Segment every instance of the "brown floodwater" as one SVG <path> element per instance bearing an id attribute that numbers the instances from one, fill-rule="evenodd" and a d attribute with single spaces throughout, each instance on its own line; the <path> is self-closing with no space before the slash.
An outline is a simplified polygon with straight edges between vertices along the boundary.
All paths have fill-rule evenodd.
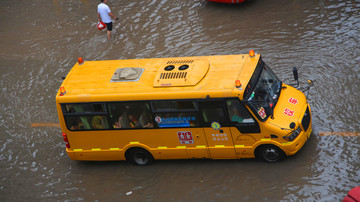
<path id="1" fill-rule="evenodd" d="M 109 0 L 110 9 L 120 19 L 115 22 L 112 39 L 108 42 L 105 31 L 96 30 L 98 1 L 94 0 L 16 0 L 2 0 L 0 6 L 0 84 L 1 88 L 0 117 L 0 201 L 113 201 L 117 200 L 144 201 L 341 201 L 350 189 L 360 185 L 360 107 L 360 0 L 253 0 L 240 5 L 223 5 L 200 0 L 116 0 Z M 58 123 L 55 101 L 55 95 L 62 81 L 61 77 L 66 75 L 79 57 L 89 60 L 168 57 L 227 54 L 246 54 L 251 48 L 262 55 L 263 59 L 285 83 L 293 83 L 292 67 L 298 67 L 302 85 L 309 79 L 313 80 L 315 85 L 308 94 L 313 116 L 313 131 L 312 136 L 301 151 L 279 163 L 269 164 L 254 160 L 181 160 L 159 161 L 150 166 L 138 167 L 125 162 L 73 162 L 67 156 L 60 129 L 53 124 L 48 127 L 32 127 L 34 123 Z"/>

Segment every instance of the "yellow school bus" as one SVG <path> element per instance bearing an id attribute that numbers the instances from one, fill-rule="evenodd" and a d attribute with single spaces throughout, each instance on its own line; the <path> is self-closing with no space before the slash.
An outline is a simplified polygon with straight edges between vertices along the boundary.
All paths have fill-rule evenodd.
<path id="1" fill-rule="evenodd" d="M 83 61 L 81 57 L 65 78 L 56 96 L 56 102 L 59 119 L 67 153 L 72 160 L 101 161 L 127 160 L 138 165 L 146 165 L 161 159 L 236 159 L 257 157 L 268 162 L 276 162 L 299 151 L 310 136 L 311 130 L 311 110 L 304 93 L 289 85 L 282 83 L 260 56 L 252 50 L 248 54 L 144 59 L 134 59 L 99 61 Z"/>

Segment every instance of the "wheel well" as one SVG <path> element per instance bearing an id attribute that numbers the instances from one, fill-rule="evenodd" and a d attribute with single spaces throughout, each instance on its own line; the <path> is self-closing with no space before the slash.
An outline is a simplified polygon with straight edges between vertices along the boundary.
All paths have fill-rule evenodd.
<path id="1" fill-rule="evenodd" d="M 261 145 L 260 145 L 255 149 L 254 154 L 256 158 L 259 158 L 259 153 L 261 150 L 263 148 L 267 146 L 271 146 L 275 147 L 279 149 L 279 151 L 281 151 L 284 155 L 285 157 L 285 153 L 282 149 L 275 145 L 271 144 L 263 144 Z"/>
<path id="2" fill-rule="evenodd" d="M 144 150 L 147 151 L 152 157 L 152 155 L 148 150 L 141 147 L 132 147 L 128 149 L 127 149 L 125 153 L 125 158 L 126 160 L 130 159 L 128 158 L 132 151 L 138 149 Z"/>

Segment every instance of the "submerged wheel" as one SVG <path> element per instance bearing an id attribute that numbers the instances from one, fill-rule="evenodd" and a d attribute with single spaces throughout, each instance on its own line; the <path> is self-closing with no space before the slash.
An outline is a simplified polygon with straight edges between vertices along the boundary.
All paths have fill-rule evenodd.
<path id="1" fill-rule="evenodd" d="M 266 145 L 262 147 L 259 152 L 259 157 L 263 160 L 270 163 L 274 163 L 279 161 L 283 159 L 285 155 L 283 151 L 277 147 L 272 145 Z"/>
<path id="2" fill-rule="evenodd" d="M 146 150 L 141 148 L 134 148 L 130 150 L 126 158 L 127 160 L 136 165 L 138 165 L 142 166 L 151 164 L 154 160 L 152 155 Z"/>

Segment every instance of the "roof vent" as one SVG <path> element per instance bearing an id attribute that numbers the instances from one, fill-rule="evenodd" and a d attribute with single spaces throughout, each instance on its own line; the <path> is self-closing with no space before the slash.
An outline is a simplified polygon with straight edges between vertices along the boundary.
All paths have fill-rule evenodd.
<path id="1" fill-rule="evenodd" d="M 132 81 L 137 81 L 140 79 L 141 75 L 144 70 L 144 68 L 136 67 L 126 67 L 124 68 L 118 68 L 113 75 L 111 79 L 111 82 L 115 82 Z"/>
<path id="2" fill-rule="evenodd" d="M 180 60 L 168 61 L 162 64 L 158 70 L 153 85 L 154 87 L 187 86 L 193 86 L 200 82 L 205 76 L 209 69 L 209 61 L 205 59 L 196 59 L 192 60 Z"/>
<path id="3" fill-rule="evenodd" d="M 182 65 L 177 69 L 181 70 L 185 70 L 189 68 L 189 65 Z"/>
<path id="4" fill-rule="evenodd" d="M 165 64 L 190 64 L 194 62 L 194 60 L 175 60 L 171 61 L 169 61 Z"/>
<path id="5" fill-rule="evenodd" d="M 174 69 L 176 67 L 173 65 L 169 65 L 165 67 L 164 70 L 166 71 L 170 71 Z"/>

